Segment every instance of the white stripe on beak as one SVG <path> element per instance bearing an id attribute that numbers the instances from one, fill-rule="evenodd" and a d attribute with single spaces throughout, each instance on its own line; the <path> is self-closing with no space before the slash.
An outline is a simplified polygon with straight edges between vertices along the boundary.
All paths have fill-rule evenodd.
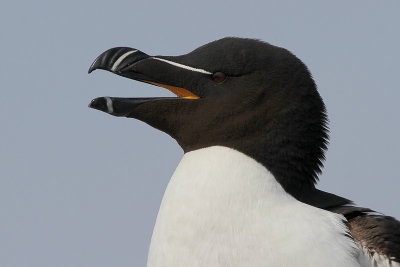
<path id="1" fill-rule="evenodd" d="M 113 108 L 112 101 L 110 97 L 105 97 L 107 108 L 109 110 L 107 110 L 109 114 L 113 113 Z"/>
<path id="2" fill-rule="evenodd" d="M 212 74 L 212 73 L 202 69 L 195 68 L 178 63 L 174 62 L 165 59 L 154 57 L 150 57 L 152 58 L 160 61 L 165 62 L 174 66 L 188 70 L 205 74 Z"/>
<path id="3" fill-rule="evenodd" d="M 133 53 L 137 52 L 139 50 L 133 50 L 128 52 L 127 52 L 123 54 L 123 55 L 119 57 L 113 65 L 111 69 L 111 71 L 113 71 L 114 72 L 122 61 L 128 56 Z"/>

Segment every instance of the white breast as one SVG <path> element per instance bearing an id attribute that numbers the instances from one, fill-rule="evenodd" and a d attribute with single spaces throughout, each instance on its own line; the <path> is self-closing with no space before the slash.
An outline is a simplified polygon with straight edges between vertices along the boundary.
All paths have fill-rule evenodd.
<path id="1" fill-rule="evenodd" d="M 211 266 L 321 266 L 359 266 L 356 260 L 359 251 L 351 239 L 345 236 L 347 229 L 343 221 L 343 216 L 326 211 L 301 203 L 285 192 L 270 172 L 263 166 L 248 156 L 230 148 L 215 146 L 186 153 L 177 168 L 167 187 L 159 212 L 153 234 L 148 259 L 148 267 Z"/>

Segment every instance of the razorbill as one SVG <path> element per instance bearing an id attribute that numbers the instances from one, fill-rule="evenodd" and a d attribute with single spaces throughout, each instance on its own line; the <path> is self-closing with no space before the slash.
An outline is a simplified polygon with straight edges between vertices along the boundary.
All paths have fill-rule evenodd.
<path id="1" fill-rule="evenodd" d="M 307 67 L 295 56 L 287 50 L 258 40 L 237 38 L 225 38 L 204 45 L 187 54 L 179 56 L 150 56 L 136 49 L 125 47 L 112 48 L 103 53 L 94 61 L 89 70 L 103 69 L 121 76 L 163 87 L 175 93 L 178 97 L 155 98 L 130 98 L 102 97 L 92 100 L 89 106 L 112 115 L 138 119 L 168 134 L 177 141 L 185 153 L 166 189 L 157 218 L 148 255 L 148 266 L 376 266 L 400 266 L 400 222 L 391 217 L 382 215 L 365 208 L 356 207 L 350 200 L 316 189 L 315 185 L 320 172 L 328 138 L 326 109 Z"/>

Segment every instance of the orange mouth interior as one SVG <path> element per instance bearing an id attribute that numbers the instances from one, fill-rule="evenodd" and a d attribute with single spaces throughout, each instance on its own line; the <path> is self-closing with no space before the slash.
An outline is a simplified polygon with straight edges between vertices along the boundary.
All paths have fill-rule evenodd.
<path id="1" fill-rule="evenodd" d="M 167 85 L 157 83 L 153 82 L 148 82 L 151 84 L 162 87 L 167 89 L 176 95 L 181 98 L 190 99 L 199 99 L 200 97 L 183 88 Z"/>

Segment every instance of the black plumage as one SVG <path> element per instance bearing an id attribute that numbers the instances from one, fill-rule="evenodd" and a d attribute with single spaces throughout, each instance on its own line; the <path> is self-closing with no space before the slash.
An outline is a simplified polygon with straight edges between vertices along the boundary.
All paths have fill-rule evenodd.
<path id="1" fill-rule="evenodd" d="M 105 52 L 96 59 L 89 71 L 104 69 L 125 77 L 165 87 L 184 98 L 96 98 L 89 106 L 104 111 L 112 115 L 129 117 L 139 119 L 175 138 L 185 152 L 216 145 L 229 147 L 245 153 L 265 166 L 274 176 L 286 191 L 300 201 L 319 208 L 342 214 L 347 218 L 351 236 L 371 252 L 385 255 L 393 261 L 400 261 L 400 222 L 391 217 L 376 214 L 368 209 L 356 207 L 347 199 L 315 189 L 315 184 L 321 169 L 328 140 L 327 121 L 325 106 L 308 69 L 298 58 L 285 49 L 252 39 L 226 38 L 205 45 L 185 55 L 152 57 L 140 51 L 130 48 L 114 48 Z"/>

